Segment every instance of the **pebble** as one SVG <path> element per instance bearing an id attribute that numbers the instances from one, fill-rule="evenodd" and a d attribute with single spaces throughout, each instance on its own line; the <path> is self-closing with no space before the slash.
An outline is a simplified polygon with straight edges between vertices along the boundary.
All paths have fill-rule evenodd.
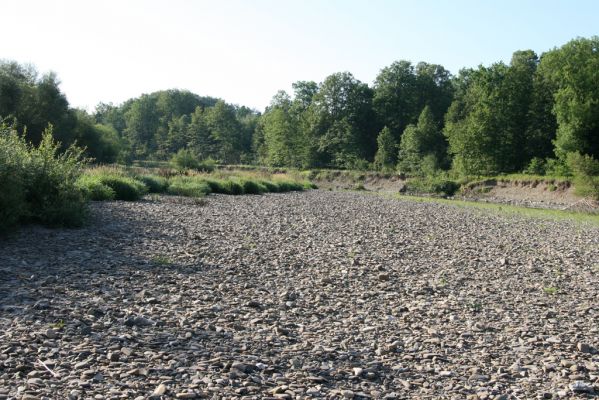
<path id="1" fill-rule="evenodd" d="M 78 399 L 249 398 L 335 398 L 382 399 L 417 398 L 536 399 L 595 395 L 599 371 L 595 358 L 599 313 L 594 300 L 599 297 L 599 277 L 590 267 L 599 257 L 599 227 L 498 213 L 442 204 L 414 202 L 353 193 L 311 192 L 254 196 L 209 196 L 203 206 L 174 196 L 160 196 L 151 201 L 92 203 L 91 224 L 78 230 L 48 229 L 29 225 L 0 243 L 0 398 Z M 561 288 L 556 296 L 548 296 L 542 288 L 549 286 Z M 41 359 L 59 378 L 35 362 Z"/>

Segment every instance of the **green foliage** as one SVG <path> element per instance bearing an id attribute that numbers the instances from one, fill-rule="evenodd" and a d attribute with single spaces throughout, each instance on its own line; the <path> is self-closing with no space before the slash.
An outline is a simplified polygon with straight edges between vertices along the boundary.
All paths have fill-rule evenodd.
<path id="1" fill-rule="evenodd" d="M 30 157 L 26 166 L 26 202 L 28 206 L 28 217 L 33 221 L 52 226 L 68 226 L 73 227 L 82 225 L 86 219 L 88 210 L 85 194 L 80 190 L 76 183 L 85 163 L 82 157 L 83 150 L 73 146 L 69 147 L 66 151 L 60 153 L 60 144 L 54 141 L 51 127 L 42 133 L 42 139 L 38 147 L 31 147 L 29 151 Z"/>
<path id="2" fill-rule="evenodd" d="M 97 182 L 111 189 L 114 193 L 114 200 L 135 201 L 141 199 L 144 195 L 148 193 L 148 187 L 141 181 L 129 175 L 121 169 L 104 167 L 86 171 L 86 175 L 90 178 L 85 178 L 79 183 L 84 186 L 86 182 Z"/>
<path id="3" fill-rule="evenodd" d="M 567 163 L 573 172 L 574 174 L 574 183 L 577 195 L 589 197 L 599 201 L 599 160 L 589 155 L 583 155 L 574 152 L 567 155 Z"/>
<path id="4" fill-rule="evenodd" d="M 210 193 L 210 186 L 204 181 L 195 177 L 178 176 L 171 179 L 169 183 L 168 192 L 170 194 L 183 196 L 190 197 L 203 197 L 209 193 Z"/>
<path id="5" fill-rule="evenodd" d="M 397 150 L 397 145 L 393 136 L 389 128 L 385 127 L 379 134 L 377 138 L 377 151 L 375 155 L 374 164 L 375 169 L 382 171 L 389 171 L 393 169 L 395 165 L 395 157 Z"/>
<path id="6" fill-rule="evenodd" d="M 195 169 L 199 167 L 200 163 L 199 159 L 194 152 L 190 149 L 181 149 L 171 158 L 171 162 L 174 167 L 180 170 Z"/>
<path id="7" fill-rule="evenodd" d="M 550 51 L 543 55 L 539 68 L 541 74 L 553 88 L 555 103 L 553 109 L 558 123 L 557 136 L 555 141 L 556 153 L 560 158 L 565 158 L 568 152 L 577 152 L 599 158 L 599 93 L 599 43 L 599 37 L 595 36 L 589 39 L 583 38 L 574 39 L 560 48 Z"/>
<path id="8" fill-rule="evenodd" d="M 538 157 L 533 157 L 524 171 L 524 173 L 528 174 L 537 175 L 544 175 L 546 171 L 546 163 L 543 159 Z"/>
<path id="9" fill-rule="evenodd" d="M 244 194 L 261 194 L 267 191 L 267 187 L 258 181 L 247 179 L 242 179 L 240 183 Z"/>
<path id="10" fill-rule="evenodd" d="M 399 171 L 417 175 L 423 173 L 423 161 L 426 160 L 426 174 L 431 174 L 437 169 L 445 153 L 445 139 L 438 128 L 431 110 L 427 105 L 421 112 L 416 126 L 410 124 L 405 130 L 400 141 L 398 160 L 399 158 L 398 167 Z"/>
<path id="11" fill-rule="evenodd" d="M 209 157 L 205 159 L 201 161 L 200 161 L 196 169 L 199 171 L 204 172 L 213 172 L 216 168 L 216 161 L 210 157 Z"/>
<path id="12" fill-rule="evenodd" d="M 452 100 L 454 90 L 452 85 L 450 73 L 440 65 L 430 64 L 422 62 L 414 66 L 408 61 L 400 60 L 383 69 L 375 79 L 373 105 L 380 122 L 390 129 L 395 141 L 399 143 L 403 132 L 409 124 L 416 124 L 419 116 L 424 107 L 428 105 L 433 113 L 437 118 L 435 122 L 439 124 Z"/>
<path id="13" fill-rule="evenodd" d="M 82 149 L 71 147 L 60 153 L 60 144 L 53 140 L 51 127 L 45 131 L 37 147 L 28 145 L 23 136 L 19 136 L 13 128 L 3 125 L 0 128 L 0 180 L 2 187 L 0 194 L 0 232 L 4 232 L 15 227 L 20 222 L 30 221 L 52 226 L 81 226 L 87 217 L 87 206 L 85 194 L 76 183 L 85 162 L 82 157 Z"/>
<path id="14" fill-rule="evenodd" d="M 101 182 L 100 177 L 96 175 L 82 174 L 77 181 L 77 185 L 85 194 L 88 199 L 95 201 L 101 201 L 114 200 L 116 196 L 115 191 L 110 187 Z"/>
<path id="15" fill-rule="evenodd" d="M 148 189 L 149 193 L 163 193 L 167 191 L 168 187 L 168 181 L 166 178 L 156 175 L 142 175 L 137 177 L 138 180 L 145 184 Z"/>
<path id="16" fill-rule="evenodd" d="M 545 175 L 554 176 L 567 177 L 572 175 L 572 172 L 569 167 L 563 159 L 547 158 L 545 161 Z"/>
<path id="17" fill-rule="evenodd" d="M 27 212 L 27 206 L 25 202 L 26 188 L 26 178 L 25 173 L 29 158 L 29 150 L 25 141 L 22 137 L 19 137 L 16 131 L 4 125 L 0 127 L 0 181 L 2 185 L 0 192 L 0 234 L 16 226 L 19 221 Z"/>
<path id="18" fill-rule="evenodd" d="M 406 190 L 409 192 L 419 193 L 434 194 L 445 196 L 452 196 L 460 189 L 461 185 L 457 182 L 448 178 L 443 174 L 436 174 L 438 175 L 421 176 L 410 179 L 406 184 Z"/>

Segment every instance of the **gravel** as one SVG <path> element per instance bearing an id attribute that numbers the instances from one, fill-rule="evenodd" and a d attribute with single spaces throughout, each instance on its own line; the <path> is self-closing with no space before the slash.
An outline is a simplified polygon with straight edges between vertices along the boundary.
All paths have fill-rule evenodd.
<path id="1" fill-rule="evenodd" d="M 52 230 L 30 225 L 0 244 L 0 399 L 119 399 L 272 398 L 403 399 L 407 398 L 498 399 L 590 398 L 599 394 L 599 230 L 597 226 L 498 214 L 447 205 L 385 199 L 375 195 L 318 191 L 256 196 L 210 196 L 204 203 L 173 197 L 158 197 L 135 203 L 111 202 L 93 204 L 93 223 L 80 230 Z"/>

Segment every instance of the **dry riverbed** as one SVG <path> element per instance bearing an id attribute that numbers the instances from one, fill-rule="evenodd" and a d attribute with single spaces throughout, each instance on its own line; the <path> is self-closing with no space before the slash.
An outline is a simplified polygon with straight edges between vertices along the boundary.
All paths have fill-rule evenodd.
<path id="1" fill-rule="evenodd" d="M 162 197 L 135 203 L 113 202 L 93 204 L 93 223 L 80 230 L 54 230 L 28 226 L 0 244 L 0 399 L 44 399 L 337 398 L 518 399 L 595 397 L 599 391 L 599 227 L 509 215 L 432 203 L 419 203 L 351 193 L 311 192 L 254 196 L 210 196 L 204 205 L 185 199 Z"/>

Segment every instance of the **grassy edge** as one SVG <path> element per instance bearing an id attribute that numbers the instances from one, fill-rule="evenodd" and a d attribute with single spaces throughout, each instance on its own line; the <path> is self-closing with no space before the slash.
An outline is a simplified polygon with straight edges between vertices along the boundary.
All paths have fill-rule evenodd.
<path id="1" fill-rule="evenodd" d="M 378 192 L 364 192 L 360 191 L 359 193 L 364 194 L 376 195 L 392 199 L 403 201 L 426 203 L 433 203 L 449 205 L 462 208 L 473 208 L 495 214 L 504 214 L 513 215 L 539 219 L 575 222 L 579 224 L 590 224 L 599 226 L 599 215 L 571 211 L 550 209 L 530 208 L 511 205 L 460 200 L 415 196 Z"/>

